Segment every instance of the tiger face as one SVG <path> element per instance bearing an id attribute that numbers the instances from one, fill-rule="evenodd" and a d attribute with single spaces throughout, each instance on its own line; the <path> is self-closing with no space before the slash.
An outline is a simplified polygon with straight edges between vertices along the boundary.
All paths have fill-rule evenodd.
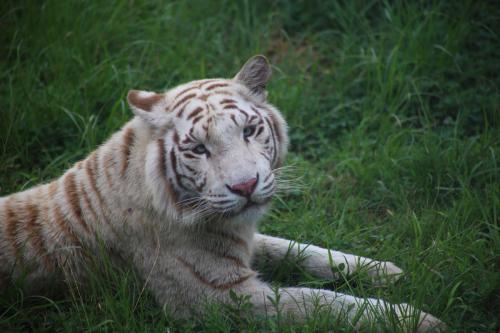
<path id="1" fill-rule="evenodd" d="M 155 204 L 159 210 L 163 207 L 185 222 L 205 220 L 212 218 L 238 220 L 255 220 L 263 214 L 276 189 L 275 170 L 280 167 L 285 156 L 288 142 L 285 122 L 277 110 L 266 102 L 265 86 L 270 75 L 270 69 L 266 59 L 261 56 L 256 56 L 247 62 L 234 79 L 214 79 L 195 81 L 177 87 L 162 94 L 137 91 L 129 91 L 128 101 L 137 116 L 154 130 L 146 159 L 147 179 L 148 187 L 153 195 Z"/>

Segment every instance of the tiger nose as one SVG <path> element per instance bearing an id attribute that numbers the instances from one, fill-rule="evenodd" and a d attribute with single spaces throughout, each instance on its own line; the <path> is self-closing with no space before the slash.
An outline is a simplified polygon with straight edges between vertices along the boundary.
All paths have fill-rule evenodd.
<path id="1" fill-rule="evenodd" d="M 256 187 L 258 180 L 258 176 L 253 178 L 252 178 L 244 182 L 236 184 L 229 186 L 227 186 L 230 191 L 238 195 L 246 197 L 250 197 L 250 196 L 254 191 Z"/>

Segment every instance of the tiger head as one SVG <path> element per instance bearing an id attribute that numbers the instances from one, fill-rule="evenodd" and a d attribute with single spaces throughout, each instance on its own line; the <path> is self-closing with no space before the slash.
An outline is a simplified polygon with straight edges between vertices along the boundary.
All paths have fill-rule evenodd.
<path id="1" fill-rule="evenodd" d="M 151 92 L 131 90 L 126 98 L 134 113 L 149 130 L 151 139 L 148 145 L 146 157 L 146 185 L 151 196 L 155 209 L 171 214 L 176 220 L 191 223 L 214 218 L 230 220 L 255 221 L 265 212 L 269 202 L 276 190 L 276 171 L 282 164 L 286 154 L 288 142 L 286 123 L 277 109 L 266 101 L 267 94 L 265 88 L 272 71 L 265 57 L 255 56 L 248 61 L 233 79 L 210 79 L 194 81 L 179 86 L 160 94 Z"/>

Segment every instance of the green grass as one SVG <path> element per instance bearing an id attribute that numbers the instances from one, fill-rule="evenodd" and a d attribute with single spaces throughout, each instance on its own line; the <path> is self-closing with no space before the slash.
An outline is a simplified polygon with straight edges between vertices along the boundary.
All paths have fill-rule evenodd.
<path id="1" fill-rule="evenodd" d="M 492 1 L 171 1 L 5 1 L 0 4 L 0 196 L 18 191 L 58 176 L 65 168 L 90 152 L 132 116 L 123 99 L 128 89 L 162 90 L 193 79 L 233 75 L 247 58 L 256 53 L 266 54 L 274 65 L 274 75 L 269 87 L 270 99 L 288 118 L 292 143 L 288 164 L 294 164 L 303 176 L 304 190 L 275 200 L 273 211 L 262 223 L 261 231 L 375 258 L 393 261 L 405 270 L 406 276 L 395 285 L 379 289 L 358 278 L 333 284 L 315 279 L 295 267 L 296 274 L 289 274 L 290 262 L 266 271 L 266 276 L 281 283 L 331 287 L 360 296 L 378 296 L 396 302 L 409 302 L 443 319 L 456 332 L 497 332 L 500 328 L 500 232 L 499 228 L 500 188 L 499 166 L 500 116 L 500 7 Z M 304 324 L 293 324 L 282 318 L 253 318 L 246 316 L 246 302 L 228 308 L 210 307 L 206 316 L 188 321 L 173 320 L 158 306 L 127 267 L 110 268 L 94 273 L 87 290 L 74 289 L 60 300 L 24 296 L 18 289 L 0 297 L 0 331 L 228 331 L 311 332 L 341 329 L 346 326 L 319 312 Z"/>

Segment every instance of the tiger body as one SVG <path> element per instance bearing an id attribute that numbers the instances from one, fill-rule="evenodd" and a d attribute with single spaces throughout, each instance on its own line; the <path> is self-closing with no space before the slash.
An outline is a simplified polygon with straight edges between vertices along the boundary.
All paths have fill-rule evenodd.
<path id="1" fill-rule="evenodd" d="M 136 116 L 84 160 L 77 163 L 56 180 L 0 199 L 0 291 L 13 279 L 23 278 L 28 290 L 58 281 L 84 281 L 86 260 L 89 256 L 98 255 L 102 247 L 131 261 L 139 275 L 161 304 L 167 304 L 174 314 L 184 316 L 199 309 L 205 299 L 229 303 L 229 290 L 248 295 L 257 314 L 278 312 L 270 300 L 275 294 L 271 287 L 258 278 L 258 274 L 252 267 L 256 261 L 273 262 L 306 251 L 302 265 L 318 277 L 335 279 L 331 265 L 341 265 L 346 275 L 363 267 L 375 278 L 398 276 L 402 271 L 393 264 L 268 236 L 257 233 L 257 222 L 266 211 L 277 186 L 277 173 L 285 158 L 288 142 L 286 123 L 277 109 L 266 101 L 265 86 L 270 75 L 270 69 L 264 57 L 258 56 L 248 61 L 234 79 L 211 79 L 190 82 L 160 94 L 140 91 L 129 91 L 128 101 Z M 369 311 L 363 310 L 367 302 L 377 311 L 386 311 L 392 304 L 376 299 L 363 299 L 326 290 L 303 288 L 281 288 L 281 309 L 302 319 L 318 301 L 336 314 L 343 312 L 354 319 L 358 310 L 366 321 L 372 320 Z M 440 322 L 435 318 L 422 312 L 419 329 L 423 331 Z M 394 311 L 411 310 L 411 306 L 405 305 Z"/>
<path id="2" fill-rule="evenodd" d="M 181 206 L 185 199 L 177 188 L 192 186 L 201 191 L 206 185 L 206 176 L 202 176 L 200 181 L 195 180 L 189 166 L 182 165 L 177 155 L 183 150 L 175 136 L 179 135 L 179 131 L 173 131 L 170 136 L 153 139 L 155 132 L 139 118 L 135 118 L 85 159 L 75 164 L 60 178 L 49 183 L 0 199 L 0 220 L 2 224 L 0 264 L 3 277 L 13 273 L 14 277 L 24 275 L 29 268 L 28 279 L 42 280 L 52 274 L 69 274 L 71 279 L 78 279 L 84 260 L 81 249 L 96 253 L 101 242 L 128 258 L 138 254 L 144 243 L 147 249 L 160 247 L 173 258 L 182 264 L 186 261 L 174 258 L 202 258 L 211 252 L 214 260 L 230 261 L 238 265 L 237 279 L 255 273 L 248 271 L 251 240 L 256 224 L 229 223 L 221 221 L 204 229 L 195 224 L 199 219 L 197 210 Z M 212 134 L 214 140 L 221 140 L 207 127 L 215 115 L 210 106 L 201 112 L 200 103 L 217 103 L 227 110 L 235 106 L 228 90 L 212 91 L 215 85 L 227 86 L 226 80 L 219 79 L 194 82 L 178 87 L 174 101 L 192 104 L 189 112 L 180 105 L 176 106 L 169 112 L 176 112 L 178 120 L 185 121 L 188 133 L 196 122 L 200 125 L 200 135 L 206 136 Z M 230 122 L 242 121 L 247 117 L 235 108 Z M 277 155 L 271 152 L 262 158 L 279 164 Z M 231 283 L 231 278 L 222 274 L 221 284 Z M 263 182 L 262 186 L 270 193 L 275 189 Z M 284 140 L 275 134 L 274 139 L 264 140 L 268 145 L 274 140 Z M 227 249 L 231 256 L 219 252 L 221 246 Z M 198 122 L 194 115 L 206 118 L 204 122 Z M 189 254 L 181 255 L 184 248 L 192 249 Z M 198 239 L 213 240 L 213 244 L 205 242 L 200 243 Z M 276 120 L 270 117 L 264 120 L 270 124 Z M 180 174 L 178 168 L 185 168 L 186 174 Z M 215 199 L 220 202 L 223 197 L 214 194 Z M 187 142 L 192 134 L 188 134 L 182 139 Z M 192 158 L 193 154 L 185 151 L 188 158 Z M 184 224 L 171 223 L 180 219 Z M 209 276 L 200 280 L 214 280 Z M 231 224 L 237 229 L 232 232 Z"/>

